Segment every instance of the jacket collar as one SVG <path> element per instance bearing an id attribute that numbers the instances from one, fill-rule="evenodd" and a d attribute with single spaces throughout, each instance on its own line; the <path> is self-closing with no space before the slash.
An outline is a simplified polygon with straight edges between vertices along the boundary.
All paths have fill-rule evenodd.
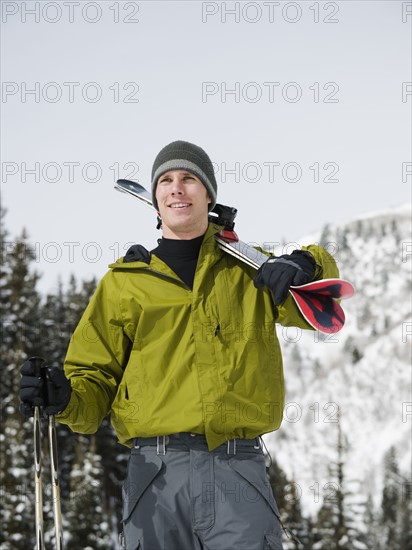
<path id="1" fill-rule="evenodd" d="M 111 269 L 121 270 L 134 269 L 150 269 L 167 273 L 170 269 L 164 269 L 163 266 L 167 267 L 164 263 L 156 257 L 150 254 L 150 252 L 141 245 L 134 245 L 127 251 L 126 255 L 120 258 L 115 262 L 107 266 Z M 221 231 L 223 227 L 210 222 L 204 237 L 200 251 L 198 265 L 202 264 L 207 257 L 209 262 L 213 263 L 222 255 L 213 236 Z"/>

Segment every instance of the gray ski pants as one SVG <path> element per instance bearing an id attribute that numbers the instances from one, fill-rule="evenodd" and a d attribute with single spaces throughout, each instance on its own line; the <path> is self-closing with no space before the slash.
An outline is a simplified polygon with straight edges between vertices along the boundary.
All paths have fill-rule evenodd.
<path id="1" fill-rule="evenodd" d="M 207 448 L 205 437 L 201 435 L 182 433 L 164 437 L 136 438 L 129 460 L 127 477 L 123 486 L 123 524 L 122 545 L 128 550 L 282 550 L 279 512 L 266 473 L 264 456 L 258 439 L 250 440 L 233 440 L 210 452 Z"/>

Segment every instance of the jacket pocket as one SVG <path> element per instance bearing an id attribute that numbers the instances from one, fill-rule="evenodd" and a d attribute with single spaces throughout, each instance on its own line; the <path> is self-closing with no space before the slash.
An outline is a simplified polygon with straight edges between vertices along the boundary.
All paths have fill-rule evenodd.
<path id="1" fill-rule="evenodd" d="M 123 502 L 123 510 L 122 519 L 123 523 L 127 522 L 141 497 L 145 491 L 150 485 L 159 473 L 162 467 L 163 463 L 159 456 L 151 452 L 149 457 L 144 453 L 132 451 L 129 461 L 127 475 L 126 479 L 123 484 L 122 490 Z"/>

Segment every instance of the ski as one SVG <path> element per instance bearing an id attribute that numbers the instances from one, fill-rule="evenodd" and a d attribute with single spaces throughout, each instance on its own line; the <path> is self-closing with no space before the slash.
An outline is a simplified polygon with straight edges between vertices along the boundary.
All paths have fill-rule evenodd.
<path id="1" fill-rule="evenodd" d="M 355 290 L 352 284 L 348 281 L 341 279 L 323 279 L 299 286 L 292 286 L 289 290 L 293 297 L 297 306 L 304 317 L 315 328 L 324 333 L 335 333 L 342 329 L 345 322 L 345 313 L 337 300 L 349 298 L 353 296 Z"/>
<path id="2" fill-rule="evenodd" d="M 302 315 L 311 326 L 317 330 L 328 334 L 338 332 L 343 327 L 345 320 L 344 311 L 337 300 L 351 297 L 354 293 L 354 287 L 350 282 L 340 279 L 324 279 L 299 286 L 291 287 L 289 291 Z M 234 230 L 234 222 L 237 212 L 235 208 L 217 204 L 209 214 L 209 222 L 224 226 L 223 230 L 214 236 L 220 249 L 236 258 L 251 267 L 258 269 L 269 257 L 255 248 L 240 240 Z M 140 184 L 130 180 L 118 179 L 114 189 L 133 196 L 154 210 L 151 194 Z"/>

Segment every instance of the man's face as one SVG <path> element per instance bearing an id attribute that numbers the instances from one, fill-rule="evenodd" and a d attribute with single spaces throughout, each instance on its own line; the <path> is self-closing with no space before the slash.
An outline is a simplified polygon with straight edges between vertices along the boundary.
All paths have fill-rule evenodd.
<path id="1" fill-rule="evenodd" d="M 205 187 L 197 176 L 185 170 L 171 170 L 164 174 L 159 178 L 156 190 L 156 197 L 162 222 L 163 235 L 167 238 L 178 239 L 191 239 L 204 234 L 206 231 L 208 223 L 208 205 L 212 202 Z"/>

